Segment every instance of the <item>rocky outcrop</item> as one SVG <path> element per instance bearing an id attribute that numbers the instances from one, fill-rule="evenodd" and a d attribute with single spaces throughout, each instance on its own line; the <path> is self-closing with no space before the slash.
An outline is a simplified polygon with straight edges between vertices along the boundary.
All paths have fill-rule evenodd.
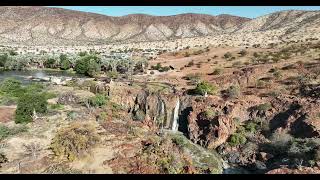
<path id="1" fill-rule="evenodd" d="M 181 113 L 187 108 L 190 101 L 190 97 L 186 96 L 176 93 L 149 93 L 143 89 L 139 89 L 135 87 L 125 86 L 125 88 L 117 86 L 110 86 L 110 100 L 120 105 L 126 109 L 133 117 L 133 119 L 140 120 L 147 119 L 152 121 L 160 127 L 158 128 L 170 129 L 176 131 L 179 129 L 180 119 Z"/>
<path id="2" fill-rule="evenodd" d="M 282 96 L 273 100 L 272 103 L 274 107 L 274 112 L 281 112 L 279 113 L 273 113 L 273 116 L 270 121 L 270 125 L 271 131 L 280 130 L 285 131 L 289 133 L 295 137 L 302 138 L 320 137 L 320 125 L 319 121 L 320 105 L 320 100 L 305 99 L 301 99 L 294 97 Z"/>
<path id="3" fill-rule="evenodd" d="M 303 167 L 295 169 L 290 169 L 286 167 L 281 167 L 283 168 L 274 169 L 266 173 L 267 174 L 320 174 L 320 168 L 318 167 L 310 168 L 312 167 Z"/>
<path id="4" fill-rule="evenodd" d="M 236 130 L 236 126 L 234 118 L 237 118 L 245 120 L 248 118 L 247 105 L 241 102 L 227 102 L 223 100 L 218 97 L 210 97 L 197 101 L 192 101 L 192 111 L 188 117 L 188 124 L 189 136 L 192 141 L 201 145 L 205 146 L 209 148 L 215 148 L 222 144 L 226 142 L 230 135 Z"/>

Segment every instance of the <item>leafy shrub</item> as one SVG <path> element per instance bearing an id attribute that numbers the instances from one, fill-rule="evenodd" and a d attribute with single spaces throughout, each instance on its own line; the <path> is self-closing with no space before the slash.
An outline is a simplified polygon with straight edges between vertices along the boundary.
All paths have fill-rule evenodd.
<path id="1" fill-rule="evenodd" d="M 223 70 L 219 68 L 216 68 L 213 72 L 212 74 L 215 75 L 219 75 L 223 73 Z"/>
<path id="2" fill-rule="evenodd" d="M 25 132 L 27 131 L 27 127 L 23 125 L 21 126 L 17 126 L 10 128 L 4 125 L 0 125 L 0 140 L 7 138 L 7 137 L 15 135 L 20 133 Z"/>
<path id="3" fill-rule="evenodd" d="M 236 59 L 236 57 L 232 57 L 228 60 L 232 61 Z M 237 63 L 233 66 L 235 66 L 240 63 L 242 62 L 235 62 Z"/>
<path id="4" fill-rule="evenodd" d="M 185 52 L 184 57 L 190 57 L 190 53 L 189 52 Z"/>
<path id="5" fill-rule="evenodd" d="M 211 109 L 206 109 L 204 112 L 204 114 L 207 119 L 211 119 L 215 117 L 217 114 L 216 112 Z"/>
<path id="6" fill-rule="evenodd" d="M 36 93 L 30 94 L 32 93 L 27 93 L 18 98 L 18 103 L 15 115 L 15 122 L 18 123 L 27 123 L 32 121 L 32 117 L 34 112 L 39 113 L 46 113 L 47 111 L 47 100 L 44 95 L 43 93 Z"/>
<path id="7" fill-rule="evenodd" d="M 119 77 L 119 73 L 115 71 L 108 71 L 107 74 L 108 78 L 115 79 L 117 79 Z"/>
<path id="8" fill-rule="evenodd" d="M 302 158 L 306 156 L 308 154 L 312 154 L 312 152 L 315 148 L 316 144 L 313 143 L 313 142 L 306 139 L 295 139 L 293 140 L 292 140 L 288 149 L 288 155 L 292 157 L 297 158 L 297 157 Z"/>
<path id="9" fill-rule="evenodd" d="M 56 63 L 56 60 L 52 58 L 49 58 L 44 62 L 44 66 L 47 68 L 54 68 Z"/>
<path id="10" fill-rule="evenodd" d="M 20 81 L 16 79 L 12 78 L 7 78 L 3 80 L 0 85 L 0 90 L 1 92 L 9 95 L 10 96 L 16 97 L 20 96 L 23 92 L 22 86 Z"/>
<path id="11" fill-rule="evenodd" d="M 108 117 L 106 112 L 101 112 L 103 113 L 100 113 L 99 118 L 102 120 L 108 119 L 106 118 Z"/>
<path id="12" fill-rule="evenodd" d="M 233 99 L 234 98 L 239 98 L 241 94 L 240 86 L 236 85 L 233 85 L 229 87 L 226 91 L 226 96 Z"/>
<path id="13" fill-rule="evenodd" d="M 227 59 L 232 57 L 232 54 L 229 52 L 228 52 L 224 54 L 224 58 Z"/>
<path id="14" fill-rule="evenodd" d="M 7 126 L 1 125 L 0 126 L 0 140 L 5 138 L 9 136 L 10 132 L 10 130 Z"/>
<path id="15" fill-rule="evenodd" d="M 217 90 L 217 87 L 214 85 L 204 81 L 199 83 L 198 83 L 195 89 L 194 90 L 195 93 L 200 95 L 211 94 L 215 94 Z"/>
<path id="16" fill-rule="evenodd" d="M 258 125 L 256 123 L 252 122 L 248 122 L 245 127 L 245 129 L 251 133 L 255 133 L 257 129 Z"/>
<path id="17" fill-rule="evenodd" d="M 160 67 L 159 72 L 165 72 L 170 70 L 170 67 L 168 66 L 166 66 L 161 68 Z"/>
<path id="18" fill-rule="evenodd" d="M 8 54 L 7 53 L 5 54 L 0 55 L 0 67 L 4 67 L 8 58 Z"/>
<path id="19" fill-rule="evenodd" d="M 42 90 L 45 88 L 43 84 L 39 83 L 34 83 L 34 82 L 25 87 L 25 91 L 26 93 L 31 92 L 29 93 L 38 92 L 44 91 Z"/>
<path id="20" fill-rule="evenodd" d="M 262 104 L 255 106 L 255 109 L 259 111 L 267 111 L 271 109 L 272 107 L 273 106 L 269 103 L 266 103 Z"/>
<path id="21" fill-rule="evenodd" d="M 241 50 L 239 53 L 241 56 L 242 57 L 247 55 L 249 53 L 245 50 Z"/>
<path id="22" fill-rule="evenodd" d="M 73 161 L 74 160 L 90 153 L 91 148 L 95 146 L 100 140 L 100 138 L 96 132 L 94 127 L 92 125 L 88 124 L 76 123 L 74 123 L 67 127 L 59 130 L 53 139 L 52 138 L 51 146 L 50 146 L 55 155 L 61 158 L 65 158 L 69 160 L 69 161 Z"/>
<path id="23" fill-rule="evenodd" d="M 282 76 L 281 72 L 279 71 L 277 71 L 273 73 L 273 75 L 276 79 L 280 79 Z"/>
<path id="24" fill-rule="evenodd" d="M 265 88 L 266 86 L 266 82 L 265 82 L 261 80 L 257 80 L 256 85 L 257 88 Z"/>
<path id="25" fill-rule="evenodd" d="M 53 109 L 57 110 L 61 110 L 65 107 L 61 104 L 57 103 L 58 104 L 54 104 L 50 105 L 50 108 Z"/>
<path id="26" fill-rule="evenodd" d="M 52 164 L 47 168 L 43 171 L 43 173 L 48 174 L 82 174 L 82 171 L 80 170 L 71 168 L 67 165 L 62 163 L 57 163 L 59 164 Z"/>
<path id="27" fill-rule="evenodd" d="M 273 133 L 270 139 L 270 142 L 267 147 L 268 148 L 267 150 L 273 154 L 283 154 L 287 152 L 290 143 L 293 139 L 294 138 L 290 135 L 285 133 L 280 133 L 277 132 Z"/>
<path id="28" fill-rule="evenodd" d="M 192 60 L 185 66 L 188 67 L 192 67 L 194 65 L 194 61 Z"/>
<path id="29" fill-rule="evenodd" d="M 200 74 L 198 73 L 189 73 L 191 74 L 187 74 L 184 78 L 187 80 L 191 81 L 192 86 L 193 85 L 197 85 L 196 84 L 200 83 L 201 78 L 200 80 Z"/>
<path id="30" fill-rule="evenodd" d="M 88 55 L 88 52 L 86 51 L 81 51 L 83 52 L 79 52 L 79 56 L 83 57 L 84 56 Z"/>
<path id="31" fill-rule="evenodd" d="M 78 118 L 78 113 L 74 111 L 71 111 L 67 113 L 67 119 L 70 120 L 76 120 L 74 119 Z"/>
<path id="32" fill-rule="evenodd" d="M 260 57 L 260 56 L 256 51 L 255 53 L 254 51 L 253 56 L 256 58 Z"/>
<path id="33" fill-rule="evenodd" d="M 96 96 L 90 98 L 89 101 L 92 106 L 97 107 L 101 107 L 107 104 L 108 100 L 108 99 L 105 95 L 101 94 L 99 94 L 95 95 Z"/>
<path id="34" fill-rule="evenodd" d="M 232 146 L 236 146 L 240 145 L 245 144 L 247 140 L 245 136 L 243 134 L 239 133 L 236 133 L 232 135 L 231 136 L 229 140 L 229 144 Z"/>
<path id="35" fill-rule="evenodd" d="M 164 66 L 164 67 L 160 64 L 162 63 L 157 63 L 157 65 L 153 66 L 151 66 L 151 69 L 154 70 L 158 70 L 160 72 L 165 72 L 170 70 L 170 67 L 168 66 Z"/>

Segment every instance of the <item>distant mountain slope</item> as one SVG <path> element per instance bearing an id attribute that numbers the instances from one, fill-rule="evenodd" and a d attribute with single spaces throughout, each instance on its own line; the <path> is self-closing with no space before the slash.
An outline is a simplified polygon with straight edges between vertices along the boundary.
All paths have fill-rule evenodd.
<path id="1" fill-rule="evenodd" d="M 184 14 L 172 16 L 154 16 L 139 14 L 135 14 L 119 17 L 113 17 L 90 13 L 62 9 L 58 8 L 36 7 L 0 7 L 0 20 L 2 24 L 0 27 L 0 42 L 13 42 L 31 44 L 44 44 L 51 43 L 58 44 L 62 43 L 89 42 L 97 42 L 134 41 L 149 41 L 173 39 L 178 38 L 204 36 L 221 32 L 240 25 L 251 19 L 227 15 L 214 16 L 199 14 Z"/>
<path id="2" fill-rule="evenodd" d="M 223 34 L 230 35 L 230 37 L 239 36 L 251 36 L 255 38 L 261 33 L 262 39 L 266 36 L 273 35 L 275 39 L 278 38 L 296 39 L 301 35 L 313 37 L 318 35 L 320 31 L 320 11 L 283 11 L 270 14 L 253 19 L 246 18 L 228 15 L 221 15 L 215 16 L 200 14 L 183 14 L 171 16 L 153 16 L 141 14 L 135 14 L 119 17 L 114 17 L 57 8 L 41 7 L 20 7 L 0 7 L 0 43 L 5 44 L 40 45 L 74 45 L 97 44 L 103 44 L 119 42 L 124 43 L 132 42 L 174 40 L 175 39 L 195 37 L 206 37 L 204 36 L 218 37 Z"/>

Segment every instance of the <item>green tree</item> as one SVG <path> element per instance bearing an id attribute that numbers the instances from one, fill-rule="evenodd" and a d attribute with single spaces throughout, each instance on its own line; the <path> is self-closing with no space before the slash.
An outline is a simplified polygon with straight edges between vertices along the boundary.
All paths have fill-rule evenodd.
<path id="1" fill-rule="evenodd" d="M 8 54 L 3 54 L 1 55 L 0 56 L 0 67 L 4 67 L 6 62 L 8 58 Z"/>
<path id="2" fill-rule="evenodd" d="M 47 105 L 48 105 L 46 97 L 45 99 L 45 94 L 41 93 L 25 93 L 25 94 L 20 97 L 19 96 L 18 103 L 15 115 L 15 122 L 18 123 L 27 123 L 32 121 L 32 117 L 34 114 L 34 112 L 39 113 L 46 113 L 47 111 Z"/>
<path id="3" fill-rule="evenodd" d="M 53 58 L 49 58 L 44 62 L 44 66 L 47 68 L 54 68 L 55 64 L 56 64 L 56 60 Z"/>
<path id="4" fill-rule="evenodd" d="M 96 75 L 100 72 L 101 68 L 99 64 L 98 64 L 96 60 L 92 59 L 90 59 L 88 65 L 88 69 L 86 74 L 91 77 L 95 76 Z"/>
<path id="5" fill-rule="evenodd" d="M 88 62 L 85 60 L 87 59 L 81 58 L 80 59 L 76 61 L 75 70 L 78 74 L 85 74 L 87 72 L 88 68 Z"/>
<path id="6" fill-rule="evenodd" d="M 203 81 L 203 82 L 198 83 L 195 89 L 194 90 L 195 93 L 200 95 L 213 94 L 216 92 L 217 88 L 216 86 L 207 82 Z"/>
<path id="7" fill-rule="evenodd" d="M 64 70 L 68 70 L 71 66 L 71 64 L 69 60 L 67 59 L 67 55 L 63 54 L 61 54 L 60 57 L 60 69 Z"/>
<path id="8" fill-rule="evenodd" d="M 82 57 L 76 61 L 75 70 L 78 74 L 83 74 L 91 76 L 95 75 L 99 70 L 100 72 L 100 60 L 97 56 L 93 55 L 87 55 Z"/>

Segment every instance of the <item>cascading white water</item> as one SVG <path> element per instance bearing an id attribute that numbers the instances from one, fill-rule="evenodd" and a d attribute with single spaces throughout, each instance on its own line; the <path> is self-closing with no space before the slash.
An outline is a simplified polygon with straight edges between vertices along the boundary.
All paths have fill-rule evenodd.
<path id="1" fill-rule="evenodd" d="M 178 118 L 180 105 L 180 100 L 179 98 L 174 109 L 173 119 L 172 128 L 173 131 L 178 131 L 178 126 L 179 126 L 178 122 Z"/>
<path id="2" fill-rule="evenodd" d="M 161 101 L 161 109 L 160 114 L 163 115 L 165 114 L 165 108 L 164 103 L 165 102 Z"/>
<path id="3" fill-rule="evenodd" d="M 35 75 L 35 77 L 41 79 L 46 77 L 46 74 L 44 72 L 40 71 L 41 72 L 37 72 Z"/>

